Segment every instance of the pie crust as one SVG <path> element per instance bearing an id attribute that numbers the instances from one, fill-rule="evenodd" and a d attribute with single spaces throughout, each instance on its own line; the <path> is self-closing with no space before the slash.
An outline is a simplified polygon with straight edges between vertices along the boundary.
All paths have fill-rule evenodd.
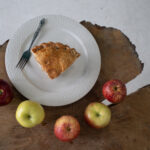
<path id="1" fill-rule="evenodd" d="M 34 53 L 35 58 L 37 61 L 41 66 L 43 71 L 47 72 L 48 76 L 52 79 L 56 78 L 57 77 L 69 67 L 74 63 L 74 62 L 80 55 L 74 48 L 70 48 L 68 45 L 64 45 L 64 44 L 57 42 L 58 43 L 51 42 L 47 42 L 49 43 L 43 43 L 38 46 L 35 46 L 32 50 L 33 55 Z"/>

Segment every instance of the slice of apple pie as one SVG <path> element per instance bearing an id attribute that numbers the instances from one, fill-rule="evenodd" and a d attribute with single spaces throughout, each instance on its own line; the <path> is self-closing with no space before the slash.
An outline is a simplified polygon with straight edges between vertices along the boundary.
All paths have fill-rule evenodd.
<path id="1" fill-rule="evenodd" d="M 81 55 L 73 48 L 71 48 L 67 45 L 65 45 L 61 43 L 47 42 L 49 43 L 43 43 L 38 46 L 36 46 L 32 49 L 32 53 L 33 53 L 37 61 L 41 66 L 44 71 L 47 72 L 48 76 L 52 79 L 53 79 L 57 77 L 69 67 L 74 63 L 74 61 Z"/>

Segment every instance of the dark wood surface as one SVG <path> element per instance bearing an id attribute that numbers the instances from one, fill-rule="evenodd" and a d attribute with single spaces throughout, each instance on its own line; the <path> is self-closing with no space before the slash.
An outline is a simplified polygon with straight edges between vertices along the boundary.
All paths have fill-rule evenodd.
<path id="1" fill-rule="evenodd" d="M 46 117 L 43 123 L 33 128 L 29 129 L 24 128 L 19 125 L 16 121 L 15 116 L 15 112 L 18 105 L 22 100 L 26 99 L 16 91 L 14 87 L 13 88 L 15 96 L 14 100 L 10 104 L 6 106 L 0 107 L 0 150 L 63 150 L 61 149 L 70 150 L 150 150 L 150 110 L 149 112 L 150 104 L 150 87 L 143 88 L 129 96 L 126 97 L 124 102 L 111 107 L 112 115 L 112 119 L 110 124 L 106 128 L 98 130 L 92 128 L 87 125 L 83 119 L 83 115 L 85 108 L 90 102 L 103 100 L 101 89 L 104 82 L 110 79 L 116 78 L 121 80 L 125 83 L 131 80 L 141 73 L 143 65 L 140 61 L 136 52 L 135 47 L 129 40 L 122 32 L 116 29 L 112 28 L 101 27 L 87 22 L 82 22 L 82 26 L 83 25 L 92 33 L 96 40 L 99 46 L 101 54 L 102 60 L 102 65 L 100 75 L 95 85 L 91 91 L 84 97 L 80 100 L 73 104 L 61 107 L 44 107 L 46 112 Z M 53 133 L 53 127 L 56 119 L 61 116 L 67 114 L 72 115 L 76 117 L 79 121 L 81 125 L 81 132 L 78 138 L 72 142 L 66 143 L 57 140 Z M 5 69 L 4 58 L 6 48 L 8 41 L 0 47 L 0 78 L 7 80 L 9 82 Z"/>

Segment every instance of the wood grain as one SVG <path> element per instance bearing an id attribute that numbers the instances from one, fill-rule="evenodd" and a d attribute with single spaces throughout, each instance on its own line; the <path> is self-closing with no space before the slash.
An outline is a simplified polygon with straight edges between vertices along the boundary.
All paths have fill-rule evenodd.
<path id="1" fill-rule="evenodd" d="M 87 28 L 93 35 L 97 42 L 99 46 L 102 58 L 102 66 L 100 75 L 94 87 L 87 95 L 77 102 L 70 105 L 65 106 L 61 107 L 44 107 L 46 112 L 46 118 L 42 124 L 30 129 L 22 128 L 17 122 L 15 118 L 15 112 L 18 105 L 22 100 L 26 99 L 16 91 L 14 87 L 13 88 L 15 95 L 13 102 L 6 106 L 0 107 L 0 125 L 1 123 L 0 132 L 0 150 L 63 150 L 61 149 L 70 150 L 117 150 L 134 150 L 132 149 L 141 150 L 150 150 L 150 143 L 149 145 L 150 137 L 150 110 L 149 112 L 150 104 L 150 87 L 146 87 L 131 95 L 126 97 L 125 101 L 115 106 L 111 107 L 112 113 L 112 120 L 109 126 L 103 129 L 99 130 L 93 129 L 86 124 L 83 118 L 84 109 L 90 102 L 95 101 L 102 101 L 103 97 L 101 91 L 102 86 L 104 82 L 110 79 L 116 78 L 121 80 L 125 83 L 131 80 L 137 76 L 143 70 L 143 65 L 139 59 L 134 46 L 124 34 L 120 31 L 116 29 L 103 27 L 96 25 L 84 21 L 80 23 Z M 70 143 L 64 143 L 57 140 L 53 133 L 53 127 L 56 119 L 62 115 L 66 115 L 67 114 L 72 115 L 76 117 L 79 121 L 81 125 L 81 134 L 77 139 Z M 5 70 L 4 57 L 6 48 L 8 41 L 0 47 L 0 78 L 4 79 L 9 81 Z"/>

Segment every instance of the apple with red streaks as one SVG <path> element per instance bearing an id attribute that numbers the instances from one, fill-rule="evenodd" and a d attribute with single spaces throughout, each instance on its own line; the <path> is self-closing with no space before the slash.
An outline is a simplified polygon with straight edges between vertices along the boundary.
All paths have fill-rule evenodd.
<path id="1" fill-rule="evenodd" d="M 13 93 L 11 88 L 9 84 L 5 81 L 1 79 L 0 80 L 0 106 L 6 105 L 7 104 L 11 102 L 13 98 Z"/>
<path id="2" fill-rule="evenodd" d="M 57 119 L 55 124 L 54 127 L 54 133 L 57 138 L 62 141 L 67 142 L 71 141 L 77 137 L 79 135 L 80 131 L 80 125 L 77 119 L 72 116 L 66 115 L 64 116 L 63 116 Z"/>
<path id="3" fill-rule="evenodd" d="M 118 103 L 122 101 L 126 95 L 126 87 L 124 83 L 123 83 L 119 80 L 114 79 L 116 80 L 111 80 L 105 83 L 102 90 L 104 97 L 108 100 L 113 103 Z"/>
<path id="4" fill-rule="evenodd" d="M 84 115 L 86 122 L 92 127 L 97 128 L 97 129 L 106 127 L 110 122 L 111 118 L 111 112 L 108 106 L 105 105 L 101 103 L 97 102 L 93 102 L 91 103 L 86 107 Z"/>

